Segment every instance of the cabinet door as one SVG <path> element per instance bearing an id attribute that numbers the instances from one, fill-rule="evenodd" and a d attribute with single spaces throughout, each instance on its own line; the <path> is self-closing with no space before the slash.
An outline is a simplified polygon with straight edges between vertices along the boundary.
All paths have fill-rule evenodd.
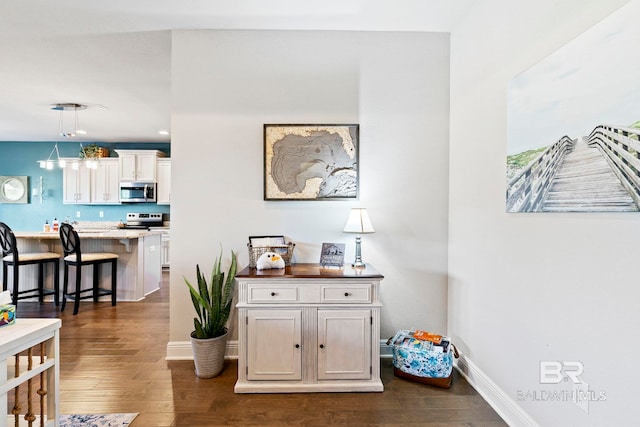
<path id="1" fill-rule="evenodd" d="M 98 161 L 97 169 L 92 170 L 91 187 L 91 204 L 119 204 L 119 182 L 118 159 L 113 159 L 102 159 Z"/>
<path id="2" fill-rule="evenodd" d="M 63 204 L 90 204 L 91 177 L 90 170 L 80 164 L 76 170 L 72 166 L 68 166 L 63 169 Z"/>
<path id="3" fill-rule="evenodd" d="M 171 176 L 171 159 L 161 159 L 157 161 L 157 204 L 170 204 Z"/>
<path id="4" fill-rule="evenodd" d="M 126 154 L 118 152 L 119 156 L 120 170 L 120 176 L 121 180 L 130 181 L 136 180 L 136 154 Z"/>
<path id="5" fill-rule="evenodd" d="M 170 234 L 168 233 L 163 233 L 162 236 L 161 240 L 162 254 L 162 267 L 169 267 L 170 265 Z"/>
<path id="6" fill-rule="evenodd" d="M 136 180 L 141 181 L 156 181 L 156 159 L 157 157 L 155 151 L 147 154 L 136 154 Z"/>
<path id="7" fill-rule="evenodd" d="M 371 375 L 371 310 L 318 310 L 318 380 L 347 379 L 369 379 Z"/>
<path id="8" fill-rule="evenodd" d="M 247 315 L 247 380 L 301 380 L 301 360 L 302 344 L 301 325 L 302 313 L 301 309 L 249 309 Z"/>
<path id="9" fill-rule="evenodd" d="M 156 182 L 156 161 L 157 157 L 164 157 L 164 153 L 157 150 L 115 150 L 118 155 L 120 163 L 120 179 L 124 181 L 139 181 Z"/>

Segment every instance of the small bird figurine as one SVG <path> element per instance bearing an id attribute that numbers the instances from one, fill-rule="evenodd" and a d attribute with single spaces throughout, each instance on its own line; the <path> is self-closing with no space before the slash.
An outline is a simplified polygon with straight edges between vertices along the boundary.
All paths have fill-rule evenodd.
<path id="1" fill-rule="evenodd" d="M 283 258 L 278 254 L 274 252 L 266 252 L 260 256 L 256 263 L 256 267 L 258 270 L 273 269 L 280 269 L 285 268 L 285 262 Z"/>

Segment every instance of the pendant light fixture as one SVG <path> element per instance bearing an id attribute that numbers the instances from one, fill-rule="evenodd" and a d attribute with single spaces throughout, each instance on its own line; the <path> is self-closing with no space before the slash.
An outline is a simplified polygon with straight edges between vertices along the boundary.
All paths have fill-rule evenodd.
<path id="1" fill-rule="evenodd" d="M 57 137 L 72 138 L 78 135 L 86 135 L 86 131 L 82 130 L 79 126 L 78 112 L 87 108 L 87 106 L 79 103 L 57 103 L 52 105 L 52 110 L 60 111 Z M 47 160 L 38 161 L 40 167 L 50 170 L 53 169 L 55 164 L 62 168 L 66 167 L 66 160 L 60 157 L 57 141 Z M 80 148 L 84 155 L 84 159 L 80 159 L 72 162 L 72 169 L 78 169 L 81 161 L 84 161 L 86 167 L 93 169 L 97 168 L 97 162 L 87 158 L 84 148 L 80 143 Z M 67 120 L 67 125 L 65 125 L 65 112 L 73 112 L 73 120 Z M 56 157 L 52 158 L 55 152 Z"/>
<path id="2" fill-rule="evenodd" d="M 40 168 L 52 170 L 56 163 L 60 168 L 64 168 L 66 165 L 66 161 L 60 158 L 57 141 L 50 154 L 46 160 L 40 160 L 38 161 Z M 54 152 L 56 155 L 56 157 L 52 159 Z"/>
<path id="3" fill-rule="evenodd" d="M 58 131 L 58 135 L 67 138 L 74 137 L 77 135 L 85 135 L 86 131 L 80 129 L 79 125 L 78 112 L 87 108 L 86 105 L 75 103 L 57 103 L 53 105 L 52 110 L 60 111 Z M 64 121 L 64 113 L 67 111 L 73 111 L 73 119 L 72 126 L 65 126 Z"/>

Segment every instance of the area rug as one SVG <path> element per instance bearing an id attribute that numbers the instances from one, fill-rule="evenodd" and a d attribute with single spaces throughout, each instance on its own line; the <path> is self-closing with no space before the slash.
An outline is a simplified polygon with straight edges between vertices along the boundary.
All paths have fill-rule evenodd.
<path id="1" fill-rule="evenodd" d="M 139 414 L 135 413 L 116 413 L 112 414 L 83 414 L 61 415 L 59 421 L 59 427 L 115 427 L 128 426 L 135 418 Z"/>

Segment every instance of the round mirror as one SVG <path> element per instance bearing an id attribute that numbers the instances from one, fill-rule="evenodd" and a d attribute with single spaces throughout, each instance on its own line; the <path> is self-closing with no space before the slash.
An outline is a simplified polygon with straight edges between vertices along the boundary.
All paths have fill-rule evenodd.
<path id="1" fill-rule="evenodd" d="M 9 203 L 14 202 L 26 201 L 27 189 L 25 183 L 20 178 L 16 177 L 6 177 L 0 184 L 0 196 L 4 201 Z"/>

